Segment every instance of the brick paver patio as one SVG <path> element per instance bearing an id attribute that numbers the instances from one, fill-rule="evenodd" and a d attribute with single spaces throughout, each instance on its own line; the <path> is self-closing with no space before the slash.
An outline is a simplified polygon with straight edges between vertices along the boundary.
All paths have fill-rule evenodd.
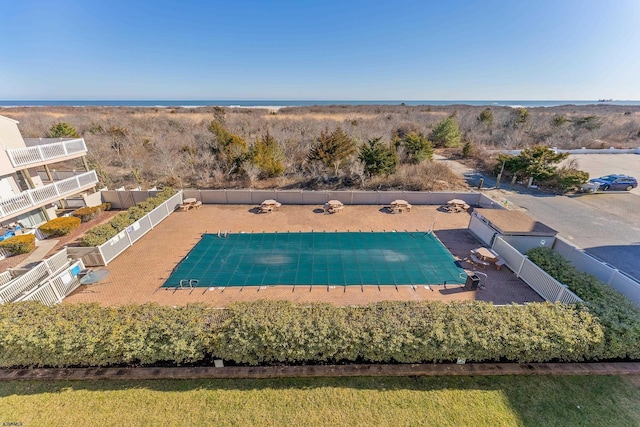
<path id="1" fill-rule="evenodd" d="M 354 286 L 329 288 L 325 286 L 305 287 L 280 286 L 258 287 L 227 287 L 223 289 L 196 288 L 175 290 L 160 288 L 173 269 L 198 241 L 203 233 L 232 232 L 365 231 L 425 231 L 433 227 L 436 235 L 460 261 L 463 268 L 472 269 L 472 265 L 464 261 L 471 249 L 481 245 L 467 229 L 470 214 L 442 212 L 438 206 L 414 206 L 410 213 L 392 214 L 381 206 L 345 206 L 344 211 L 336 214 L 325 214 L 321 206 L 286 205 L 271 213 L 259 215 L 257 207 L 242 205 L 205 205 L 200 209 L 174 213 L 108 265 L 109 276 L 97 284 L 79 287 L 74 293 L 65 299 L 65 303 L 96 302 L 105 305 L 153 302 L 164 305 L 179 305 L 201 302 L 221 307 L 237 301 L 252 301 L 258 299 L 285 299 L 297 302 L 327 302 L 339 305 L 364 304 L 371 302 L 389 300 L 482 300 L 502 304 L 543 300 L 506 267 L 497 272 L 492 265 L 480 271 L 488 275 L 480 281 L 486 288 L 468 292 L 459 286 L 416 286 L 381 286 Z"/>

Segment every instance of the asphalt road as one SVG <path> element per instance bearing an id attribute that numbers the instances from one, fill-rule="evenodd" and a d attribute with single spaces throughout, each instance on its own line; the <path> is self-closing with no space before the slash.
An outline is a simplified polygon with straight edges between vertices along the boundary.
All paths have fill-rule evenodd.
<path id="1" fill-rule="evenodd" d="M 640 196 L 632 193 L 607 193 L 587 194 L 580 196 L 548 196 L 536 194 L 520 194 L 512 192 L 504 195 L 508 201 L 526 210 L 528 214 L 558 231 L 560 235 L 591 254 L 640 280 Z"/>
<path id="2" fill-rule="evenodd" d="M 521 208 L 533 217 L 558 231 L 561 236 L 596 257 L 640 280 L 640 187 L 627 191 L 608 193 L 584 194 L 572 196 L 559 196 L 541 193 L 522 188 L 514 191 L 494 190 L 490 192 L 499 198 L 506 199 L 511 204 Z M 577 160 L 579 168 L 588 172 L 591 178 L 614 173 L 622 173 L 640 178 L 640 154 L 584 154 L 569 157 Z M 502 184 L 503 189 L 509 185 Z M 488 182 L 495 182 L 488 178 Z"/>
<path id="3" fill-rule="evenodd" d="M 640 280 L 640 187 L 628 192 L 599 193 L 570 196 L 557 196 L 523 188 L 507 190 L 508 184 L 503 182 L 500 190 L 489 190 L 487 195 L 499 201 L 507 200 L 512 207 L 522 209 L 533 217 L 558 231 L 561 236 L 589 253 Z M 628 174 L 640 179 L 640 155 L 632 154 L 593 154 L 570 156 L 577 160 L 579 168 L 588 172 L 592 178 L 615 173 Z M 457 170 L 462 171 L 471 185 L 476 185 L 480 176 L 461 165 Z M 495 178 L 484 177 L 485 187 L 495 185 Z"/>

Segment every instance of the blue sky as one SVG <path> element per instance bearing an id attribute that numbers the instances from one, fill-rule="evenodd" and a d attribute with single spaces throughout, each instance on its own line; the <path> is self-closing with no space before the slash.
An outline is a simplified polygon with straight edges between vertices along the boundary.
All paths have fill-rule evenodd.
<path id="1" fill-rule="evenodd" d="M 110 99 L 189 100 L 309 99 L 316 100 L 587 100 L 599 99 L 640 100 L 640 0 L 434 1 L 333 1 L 228 1 L 48 0 L 0 0 L 0 40 L 0 100 L 106 100 Z"/>

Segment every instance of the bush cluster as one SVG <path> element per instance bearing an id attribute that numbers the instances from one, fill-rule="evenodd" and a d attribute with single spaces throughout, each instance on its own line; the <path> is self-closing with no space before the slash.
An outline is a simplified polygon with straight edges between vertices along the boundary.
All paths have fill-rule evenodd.
<path id="1" fill-rule="evenodd" d="M 111 204 L 107 202 L 102 204 L 98 206 L 90 207 L 85 207 L 77 210 L 71 213 L 72 216 L 80 218 L 83 223 L 91 220 L 98 216 L 102 212 L 111 210 Z"/>
<path id="2" fill-rule="evenodd" d="M 169 188 L 165 188 L 153 197 L 148 198 L 146 201 L 142 202 L 115 216 L 109 223 L 96 226 L 87 231 L 81 241 L 81 245 L 89 247 L 98 246 L 104 243 L 132 224 L 157 207 L 176 193 L 175 189 Z"/>
<path id="3" fill-rule="evenodd" d="M 604 330 L 604 340 L 603 345 L 597 348 L 592 357 L 594 359 L 631 359 L 636 360 L 640 358 L 640 310 L 623 295 L 600 281 L 592 275 L 578 270 L 560 254 L 549 248 L 536 248 L 526 252 L 531 260 L 550 275 L 568 286 L 570 290 L 583 299 L 590 312 L 597 317 Z"/>
<path id="4" fill-rule="evenodd" d="M 70 215 L 70 217 L 64 217 L 56 218 L 45 223 L 39 226 L 39 230 L 43 233 L 48 237 L 59 237 L 67 235 L 81 224 L 81 219 Z"/>
<path id="5" fill-rule="evenodd" d="M 0 247 L 12 255 L 16 255 L 28 253 L 35 249 L 35 234 L 24 234 L 22 235 L 14 236 L 0 242 Z"/>
<path id="6" fill-rule="evenodd" d="M 447 304 L 439 302 L 387 302 L 355 307 L 339 307 L 322 303 L 298 305 L 285 301 L 258 301 L 249 303 L 238 303 L 223 311 L 197 304 L 180 307 L 169 307 L 153 304 L 107 307 L 83 304 L 48 306 L 33 302 L 0 305 L 0 367 L 26 366 L 30 367 L 101 366 L 122 364 L 145 365 L 163 362 L 179 365 L 194 363 L 207 364 L 216 358 L 247 365 L 363 362 L 408 363 L 451 361 L 461 358 L 471 361 L 492 361 L 503 360 L 523 362 L 562 361 L 579 361 L 587 359 L 602 342 L 602 330 L 596 319 L 586 310 L 578 306 L 546 303 L 517 306 L 495 306 L 481 301 Z"/>

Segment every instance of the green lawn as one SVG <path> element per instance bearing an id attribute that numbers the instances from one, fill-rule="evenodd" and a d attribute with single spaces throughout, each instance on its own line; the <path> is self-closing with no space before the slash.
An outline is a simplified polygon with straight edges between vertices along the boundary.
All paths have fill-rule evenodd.
<path id="1" fill-rule="evenodd" d="M 0 424 L 20 423 L 24 426 L 196 425 L 235 426 L 313 426 L 318 425 L 341 426 L 413 426 L 417 425 L 488 426 L 640 426 L 640 377 L 513 377 L 320 378 L 316 379 L 170 381 L 166 380 L 130 382 L 126 381 L 0 382 Z"/>

